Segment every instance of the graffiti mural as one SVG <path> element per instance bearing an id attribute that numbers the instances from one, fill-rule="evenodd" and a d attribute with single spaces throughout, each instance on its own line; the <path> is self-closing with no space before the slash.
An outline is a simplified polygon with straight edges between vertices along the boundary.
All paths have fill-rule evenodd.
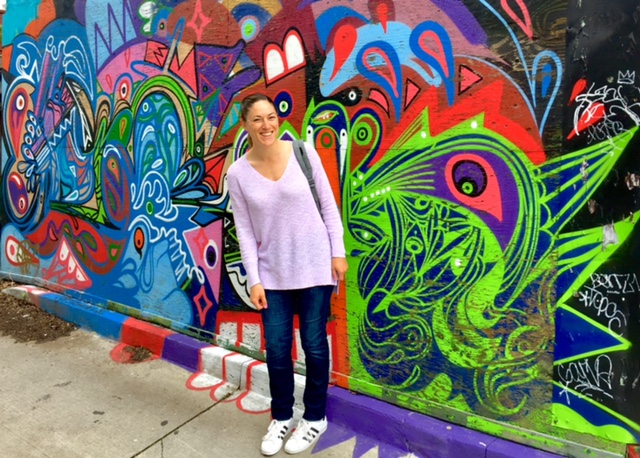
<path id="1" fill-rule="evenodd" d="M 451 411 L 561 437 L 558 426 L 580 432 L 586 444 L 595 436 L 624 443 L 640 439 L 640 418 L 630 410 L 638 395 L 638 266 L 622 254 L 635 251 L 640 174 L 633 156 L 640 117 L 635 65 L 621 59 L 612 74 L 587 66 L 589 44 L 577 23 L 584 7 L 557 0 L 534 2 L 498 0 L 461 1 L 423 0 L 418 11 L 410 0 L 216 2 L 212 0 L 31 0 L 28 7 L 6 13 L 13 28 L 3 31 L 2 129 L 2 272 L 253 355 L 265 350 L 259 316 L 251 307 L 225 183 L 226 169 L 248 149 L 246 134 L 239 129 L 239 101 L 250 92 L 265 92 L 274 99 L 281 121 L 281 138 L 307 140 L 319 151 L 343 216 L 350 267 L 346 290 L 334 300 L 330 330 L 333 376 L 339 385 L 419 411 L 449 418 Z M 304 368 L 304 354 L 296 348 L 297 367 Z M 575 40 L 565 43 L 567 20 Z"/>
<path id="2" fill-rule="evenodd" d="M 556 359 L 554 365 L 554 414 L 561 426 L 629 443 L 637 443 L 640 432 L 640 417 L 634 406 L 640 402 L 638 387 L 640 380 L 640 316 L 637 305 L 640 299 L 638 284 L 638 230 L 635 226 L 638 214 L 638 180 L 637 139 L 633 140 L 598 189 L 578 211 L 570 228 L 562 237 L 568 242 L 560 258 L 562 269 L 558 294 Z M 640 123 L 640 107 L 637 102 L 638 68 L 636 47 L 629 39 L 635 29 L 634 7 L 627 2 L 615 1 L 606 6 L 570 3 L 569 16 L 568 76 L 566 80 L 565 137 L 568 147 L 574 149 L 605 142 L 635 130 Z M 612 53 L 598 33 L 606 29 L 610 39 L 618 44 L 620 53 Z M 572 273 L 572 284 L 568 286 L 567 271 L 575 268 L 576 262 L 582 266 L 577 277 Z M 606 68 L 599 67 L 599 62 L 607 62 Z M 618 250 L 612 253 L 611 246 L 620 246 Z M 590 162 L 584 173 L 590 173 Z"/>

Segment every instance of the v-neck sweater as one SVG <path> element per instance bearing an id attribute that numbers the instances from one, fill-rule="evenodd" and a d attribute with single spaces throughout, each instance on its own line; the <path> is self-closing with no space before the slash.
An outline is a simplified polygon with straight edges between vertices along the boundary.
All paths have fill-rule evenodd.
<path id="1" fill-rule="evenodd" d="M 308 182 L 292 150 L 283 174 L 278 180 L 272 180 L 264 176 L 254 168 L 244 156 L 234 162 L 228 170 L 226 178 L 231 199 L 231 205 L 244 268 L 246 273 L 249 289 L 260 282 L 265 289 L 280 290 L 300 289 L 315 286 L 336 284 L 332 274 L 332 257 L 345 257 L 342 223 L 330 184 L 317 151 L 305 142 L 306 151 L 311 165 L 322 212 L 322 217 L 316 205 Z"/>

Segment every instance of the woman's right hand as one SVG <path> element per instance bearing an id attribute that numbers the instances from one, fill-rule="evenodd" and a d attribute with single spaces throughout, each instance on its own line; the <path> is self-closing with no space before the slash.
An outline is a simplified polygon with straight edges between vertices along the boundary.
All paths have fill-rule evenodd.
<path id="1" fill-rule="evenodd" d="M 251 287 L 250 292 L 250 301 L 257 310 L 260 310 L 268 308 L 266 298 L 265 291 L 262 285 L 259 283 Z"/>

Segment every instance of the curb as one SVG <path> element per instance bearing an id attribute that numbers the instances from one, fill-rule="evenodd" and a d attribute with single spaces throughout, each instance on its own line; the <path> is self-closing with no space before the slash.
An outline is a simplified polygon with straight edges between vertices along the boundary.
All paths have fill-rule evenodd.
<path id="1" fill-rule="evenodd" d="M 156 356 L 193 373 L 187 382 L 187 387 L 196 390 L 210 390 L 210 396 L 214 401 L 233 400 L 243 410 L 259 414 L 269 410 L 269 388 L 266 364 L 245 355 L 212 345 L 170 330 L 57 293 L 34 286 L 23 285 L 3 289 L 3 293 L 29 301 L 49 313 L 121 344 L 147 348 Z M 358 439 L 352 456 L 359 457 L 377 445 L 380 457 L 401 457 L 410 453 L 417 457 L 444 458 L 463 456 L 467 458 L 549 458 L 562 456 L 502 439 L 404 409 L 370 397 L 353 393 L 332 385 L 328 390 L 327 415 L 332 424 L 331 434 L 324 434 L 315 446 L 314 453 L 354 437 Z M 300 417 L 302 412 L 302 396 L 305 380 L 303 376 L 295 373 L 295 395 L 294 416 Z"/>

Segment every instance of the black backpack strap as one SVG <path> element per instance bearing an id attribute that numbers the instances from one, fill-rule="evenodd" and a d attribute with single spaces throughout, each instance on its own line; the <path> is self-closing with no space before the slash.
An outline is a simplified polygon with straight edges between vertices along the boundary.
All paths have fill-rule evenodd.
<path id="1" fill-rule="evenodd" d="M 306 152 L 305 146 L 303 140 L 293 140 L 293 149 L 297 160 L 309 184 L 310 189 L 319 212 L 322 218 L 322 214 L 320 202 L 313 177 L 313 170 Z"/>

